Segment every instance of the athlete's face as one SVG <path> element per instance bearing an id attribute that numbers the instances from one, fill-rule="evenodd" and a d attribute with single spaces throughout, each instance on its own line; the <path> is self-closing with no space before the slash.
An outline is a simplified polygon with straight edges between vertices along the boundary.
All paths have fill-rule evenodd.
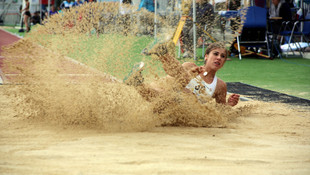
<path id="1" fill-rule="evenodd" d="M 211 69 L 216 71 L 223 67 L 224 64 L 226 60 L 227 56 L 227 54 L 226 49 L 222 48 L 215 48 L 217 49 L 213 49 L 210 53 L 205 55 L 206 67 L 207 68 Z"/>

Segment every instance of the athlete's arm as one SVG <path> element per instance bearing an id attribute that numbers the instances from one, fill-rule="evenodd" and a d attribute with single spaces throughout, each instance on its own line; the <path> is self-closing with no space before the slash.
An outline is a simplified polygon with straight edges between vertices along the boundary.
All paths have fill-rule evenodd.
<path id="1" fill-rule="evenodd" d="M 217 103 L 226 104 L 226 100 L 227 88 L 226 83 L 221 80 L 218 77 L 218 80 L 216 88 L 214 95 L 214 97 Z"/>
<path id="2" fill-rule="evenodd" d="M 172 41 L 164 44 L 159 44 L 153 47 L 153 49 L 149 52 L 152 54 L 157 55 L 159 59 L 162 63 L 164 69 L 166 73 L 170 76 L 174 78 L 180 83 L 181 87 L 185 87 L 189 82 L 191 80 L 191 76 L 178 60 L 174 57 L 175 47 L 174 43 Z"/>
<path id="3" fill-rule="evenodd" d="M 228 99 L 226 103 L 227 87 L 227 86 L 225 82 L 219 79 L 218 78 L 218 82 L 216 90 L 214 97 L 215 98 L 217 103 L 225 104 L 230 106 L 234 106 L 238 104 L 239 100 L 239 95 L 237 94 L 232 94 Z"/>

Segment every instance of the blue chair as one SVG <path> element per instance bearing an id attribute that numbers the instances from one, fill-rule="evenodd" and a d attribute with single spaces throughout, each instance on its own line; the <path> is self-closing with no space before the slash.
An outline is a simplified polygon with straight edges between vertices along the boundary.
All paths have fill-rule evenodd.
<path id="1" fill-rule="evenodd" d="M 310 15 L 305 16 L 305 20 L 296 21 L 293 26 L 292 30 L 288 32 L 289 38 L 288 42 L 286 45 L 287 47 L 285 51 L 285 56 L 288 57 L 290 52 L 291 53 L 295 56 L 295 51 L 297 51 L 300 53 L 299 56 L 302 56 L 303 48 L 308 47 L 310 46 L 309 43 L 310 29 Z M 283 33 L 286 34 L 288 33 Z"/>
<path id="2" fill-rule="evenodd" d="M 254 54 L 255 55 L 261 56 L 266 58 L 270 58 L 270 53 L 269 40 L 267 34 L 267 10 L 268 9 L 255 6 L 249 6 L 251 7 L 244 8 L 238 11 L 243 26 L 242 29 L 240 36 L 237 36 L 237 40 L 239 55 L 239 59 L 241 60 L 243 56 L 250 55 Z M 261 54 L 259 53 L 246 50 L 246 53 L 241 54 L 240 49 L 241 46 L 248 48 L 258 48 L 264 46 L 266 46 L 267 52 L 268 55 Z"/>

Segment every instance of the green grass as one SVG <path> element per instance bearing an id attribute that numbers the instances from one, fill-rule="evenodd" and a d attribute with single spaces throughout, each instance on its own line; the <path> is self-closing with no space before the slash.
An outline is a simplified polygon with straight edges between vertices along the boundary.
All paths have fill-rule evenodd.
<path id="1" fill-rule="evenodd" d="M 227 82 L 240 82 L 271 90 L 280 92 L 308 99 L 310 99 L 310 60 L 301 58 L 291 58 L 268 60 L 269 59 L 248 58 L 244 58 L 241 60 L 233 57 L 232 61 L 227 61 L 224 67 L 218 72 L 218 76 Z"/>
<path id="2" fill-rule="evenodd" d="M 241 60 L 237 58 L 232 58 L 232 60 L 226 62 L 224 67 L 218 72 L 217 76 L 226 82 L 239 82 L 248 84 L 267 89 L 272 90 L 291 95 L 303 98 L 310 99 L 310 59 L 296 58 L 287 58 L 283 59 L 277 58 L 272 60 L 261 58 L 246 57 Z M 152 42 L 152 38 L 138 37 L 133 41 L 134 43 L 132 49 L 130 49 L 130 59 L 128 65 L 130 66 L 135 63 L 142 60 L 141 56 L 139 56 L 142 50 L 147 44 Z M 77 56 L 72 53 L 72 55 L 68 55 L 81 61 L 81 55 Z M 5 29 L 14 33 L 18 33 L 18 29 Z M 93 46 L 97 41 L 90 41 L 86 44 Z M 197 52 L 198 57 L 201 57 L 201 47 Z M 199 65 L 204 64 L 201 58 L 200 61 L 195 61 Z M 92 54 L 91 52 L 85 52 L 88 56 Z M 180 59 L 181 62 L 185 60 Z M 93 40 L 96 40 L 95 36 Z M 146 59 L 150 59 L 148 56 Z M 101 37 L 98 39 L 102 39 Z M 161 69 L 160 67 L 157 69 Z"/>
<path id="3" fill-rule="evenodd" d="M 150 58 L 141 54 L 141 52 L 148 44 L 153 42 L 154 38 L 145 36 L 135 37 L 125 37 L 119 34 L 107 34 L 98 36 L 94 35 L 90 37 L 81 37 L 80 41 L 76 41 L 75 43 L 70 46 L 74 48 L 79 48 L 83 51 L 75 51 L 78 49 L 70 49 L 71 51 L 68 56 L 86 64 L 97 69 L 122 79 L 129 73 L 123 70 L 130 70 L 134 64 L 141 61 L 145 61 L 147 64 Z M 104 59 L 97 59 L 103 55 Z M 103 63 L 105 66 L 102 67 Z"/>
<path id="4" fill-rule="evenodd" d="M 20 30 L 13 27 L 4 27 L 6 28 L 2 28 L 5 30 L 19 36 L 24 37 L 26 34 L 26 32 L 17 32 Z"/>

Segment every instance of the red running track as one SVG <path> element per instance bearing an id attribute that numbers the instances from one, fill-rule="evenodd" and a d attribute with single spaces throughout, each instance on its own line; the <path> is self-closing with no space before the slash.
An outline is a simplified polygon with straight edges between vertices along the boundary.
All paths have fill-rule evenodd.
<path id="1" fill-rule="evenodd" d="M 17 41 L 21 39 L 20 38 L 2 29 L 0 29 L 0 82 L 1 84 L 9 80 L 7 78 L 5 75 L 5 73 L 10 73 L 6 71 L 4 73 L 3 71 L 5 66 L 4 65 L 4 59 L 5 59 L 2 54 L 2 47 L 8 45 L 12 44 Z"/>
<path id="2" fill-rule="evenodd" d="M 20 40 L 20 38 L 10 33 L 5 31 L 2 29 L 0 29 L 0 55 L 1 57 L 2 47 L 3 46 L 8 45 L 13 43 L 19 40 Z"/>
<path id="3" fill-rule="evenodd" d="M 64 58 L 59 66 L 60 74 L 64 75 L 66 75 L 61 77 L 67 78 L 70 81 L 82 81 L 88 79 L 87 77 L 92 76 L 99 76 L 104 82 L 108 81 L 112 81 L 111 80 L 111 77 L 107 77 L 105 74 L 85 65 L 74 60 L 70 58 Z M 19 75 L 21 75 L 20 71 L 15 68 L 13 67 L 15 66 L 7 66 L 4 61 L 8 58 L 3 57 L 1 48 L 4 46 L 12 44 L 17 41 L 22 39 L 4 30 L 0 29 L 0 84 L 4 84 L 17 83 L 24 77 Z M 27 66 L 28 65 L 23 63 L 23 62 L 11 60 L 6 60 L 8 61 L 19 67 Z M 112 77 L 113 80 L 115 78 L 113 77 Z"/>

